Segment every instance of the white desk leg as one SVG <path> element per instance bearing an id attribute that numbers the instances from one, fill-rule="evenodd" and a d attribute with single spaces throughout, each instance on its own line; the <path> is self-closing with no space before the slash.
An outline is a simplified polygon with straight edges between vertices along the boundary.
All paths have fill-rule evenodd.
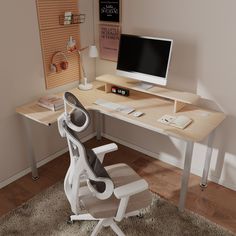
<path id="1" fill-rule="evenodd" d="M 184 210 L 185 203 L 188 187 L 188 183 L 190 174 L 192 158 L 193 151 L 193 147 L 194 143 L 189 141 L 188 141 L 186 146 L 185 155 L 184 167 L 182 175 L 181 186 L 180 196 L 179 203 L 179 210 L 182 211 Z"/>
<path id="2" fill-rule="evenodd" d="M 200 185 L 202 188 L 206 188 L 207 186 L 208 177 L 210 166 L 212 154 L 212 150 L 213 150 L 212 146 L 215 132 L 213 130 L 211 134 L 210 134 L 208 138 L 207 149 L 205 161 L 203 172 L 203 173 Z"/>
<path id="3" fill-rule="evenodd" d="M 96 127 L 96 136 L 97 140 L 101 140 L 102 136 L 102 124 L 103 122 L 102 115 L 99 111 L 95 111 L 95 115 L 96 119 L 95 123 Z"/>
<path id="4" fill-rule="evenodd" d="M 32 178 L 33 180 L 37 180 L 39 178 L 38 171 L 36 163 L 34 150 L 33 147 L 33 139 L 29 120 L 27 120 L 29 119 L 25 117 L 23 118 L 26 132 L 27 140 L 28 153 L 28 157 L 32 173 Z"/>

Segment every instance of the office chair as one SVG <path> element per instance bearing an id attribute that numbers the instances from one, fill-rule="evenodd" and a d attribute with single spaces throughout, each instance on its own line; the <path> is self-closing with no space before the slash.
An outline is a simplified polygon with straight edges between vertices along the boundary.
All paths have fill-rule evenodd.
<path id="1" fill-rule="evenodd" d="M 149 191 L 147 182 L 138 175 L 135 171 L 125 164 L 116 164 L 105 167 L 102 164 L 105 154 L 114 151 L 118 149 L 117 145 L 113 143 L 95 148 L 91 150 L 85 148 L 78 138 L 76 134 L 85 130 L 88 126 L 90 122 L 90 117 L 88 112 L 73 94 L 66 92 L 64 95 L 65 112 L 58 118 L 58 127 L 61 136 L 67 138 L 69 148 L 70 160 L 70 165 L 64 180 L 64 187 L 65 193 L 74 214 L 70 216 L 70 222 L 77 220 L 97 220 L 98 223 L 90 236 L 96 236 L 102 228 L 110 226 L 115 233 L 120 236 L 125 235 L 114 221 L 120 222 L 124 217 L 135 216 L 139 214 L 139 210 L 148 206 L 151 202 L 151 195 Z"/>

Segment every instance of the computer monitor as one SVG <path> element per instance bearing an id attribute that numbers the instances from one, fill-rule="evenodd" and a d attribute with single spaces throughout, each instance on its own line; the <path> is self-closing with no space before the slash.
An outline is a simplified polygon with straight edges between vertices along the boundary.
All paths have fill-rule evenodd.
<path id="1" fill-rule="evenodd" d="M 134 79 L 139 80 L 153 84 L 166 85 L 167 83 L 167 79 L 168 71 L 171 55 L 173 40 L 169 39 L 166 39 L 142 36 L 123 34 L 121 34 L 120 41 L 118 57 L 117 68 L 117 74 L 123 76 Z"/>

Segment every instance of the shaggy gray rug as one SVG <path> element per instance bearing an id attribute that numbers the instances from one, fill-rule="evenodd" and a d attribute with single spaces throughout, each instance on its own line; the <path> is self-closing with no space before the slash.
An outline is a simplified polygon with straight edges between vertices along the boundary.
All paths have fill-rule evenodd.
<path id="1" fill-rule="evenodd" d="M 18 208 L 0 218 L 0 235 L 3 236 L 14 235 L 21 236 L 38 235 L 67 236 L 72 235 L 87 236 L 91 234 L 96 223 L 87 221 L 80 222 L 76 222 L 72 225 L 68 225 L 66 221 L 71 212 L 70 211 L 69 205 L 65 197 L 62 183 L 58 183 L 47 190 L 36 196 Z M 153 204 L 142 212 L 145 213 L 143 218 L 132 217 L 124 220 L 118 224 L 123 231 L 128 236 L 139 236 L 143 235 L 148 236 L 165 235 L 163 236 L 175 235 L 184 236 L 188 235 L 207 236 L 232 236 L 234 234 L 216 225 L 202 217 L 187 211 L 180 213 L 176 207 L 168 202 L 153 194 Z M 104 236 L 116 235 L 108 228 L 103 228 L 99 235 Z"/>

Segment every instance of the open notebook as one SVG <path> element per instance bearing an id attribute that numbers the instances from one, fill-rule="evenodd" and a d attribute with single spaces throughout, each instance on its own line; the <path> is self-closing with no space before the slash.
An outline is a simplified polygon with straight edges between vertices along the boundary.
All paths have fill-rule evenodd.
<path id="1" fill-rule="evenodd" d="M 192 123 L 193 120 L 190 118 L 186 116 L 181 115 L 179 116 L 175 116 L 165 115 L 161 117 L 158 121 L 164 124 L 165 124 L 176 127 L 177 128 L 183 129 L 187 127 L 188 125 Z"/>

